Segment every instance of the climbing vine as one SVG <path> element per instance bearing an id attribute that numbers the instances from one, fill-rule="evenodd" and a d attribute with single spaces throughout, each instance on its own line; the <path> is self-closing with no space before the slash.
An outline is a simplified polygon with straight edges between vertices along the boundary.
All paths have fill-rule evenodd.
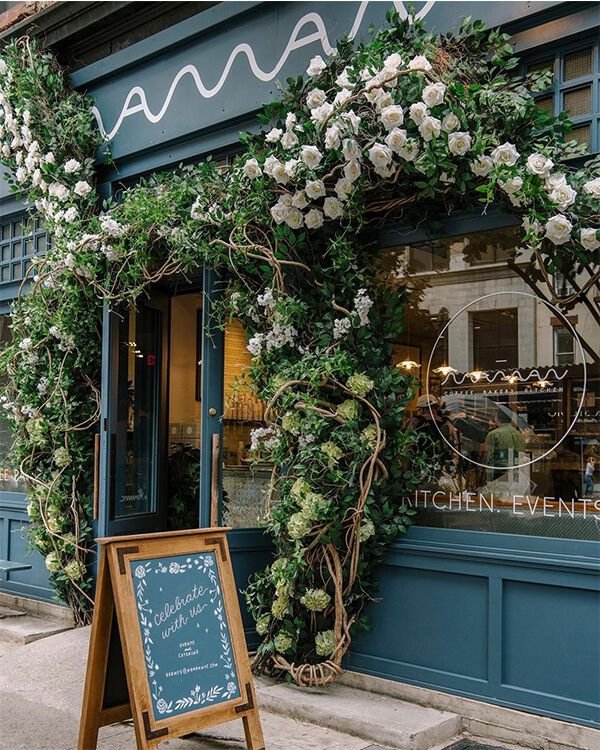
<path id="1" fill-rule="evenodd" d="M 521 79 L 507 36 L 467 19 L 457 34 L 430 36 L 420 21 L 402 21 L 391 12 L 387 25 L 361 46 L 342 39 L 331 59 L 312 58 L 306 76 L 288 80 L 280 99 L 266 106 L 261 119 L 267 130 L 259 136 L 242 136 L 245 151 L 225 170 L 210 161 L 154 176 L 123 192 L 116 203 L 101 204 L 94 185 L 94 159 L 100 144 L 87 98 L 73 91 L 52 56 L 26 38 L 6 47 L 0 62 L 0 148 L 14 190 L 23 194 L 43 218 L 53 241 L 47 255 L 34 261 L 26 290 L 13 306 L 13 344 L 1 354 L 9 380 L 2 404 L 15 429 L 14 454 L 27 481 L 32 543 L 45 555 L 55 588 L 84 622 L 89 609 L 90 493 L 92 444 L 98 416 L 98 374 L 103 303 L 119 309 L 140 299 L 154 283 L 168 276 L 192 277 L 207 262 L 223 272 L 228 288 L 213 312 L 223 326 L 231 315 L 245 323 L 252 360 L 248 375 L 256 395 L 266 404 L 266 427 L 253 431 L 254 454 L 274 464 L 268 500 L 268 530 L 275 544 L 276 561 L 253 579 L 246 594 L 262 640 L 256 666 L 283 668 L 300 684 L 324 684 L 335 678 L 356 630 L 366 626 L 363 609 L 378 593 L 373 575 L 390 542 L 410 525 L 413 512 L 404 500 L 420 483 L 453 468 L 442 448 L 406 427 L 405 410 L 418 385 L 412 376 L 390 365 L 393 344 L 401 333 L 405 297 L 401 269 L 393 269 L 393 287 L 377 262 L 376 227 L 391 219 L 434 226 L 441 216 L 460 209 L 501 205 L 523 216 L 521 257 L 531 258 L 548 276 L 566 266 L 590 271 L 584 294 L 598 284 L 600 165 L 597 160 L 573 169 L 564 161 L 581 151 L 567 136 L 571 126 L 565 115 L 554 118 L 535 106 L 533 94 L 549 85 L 545 72 Z"/>

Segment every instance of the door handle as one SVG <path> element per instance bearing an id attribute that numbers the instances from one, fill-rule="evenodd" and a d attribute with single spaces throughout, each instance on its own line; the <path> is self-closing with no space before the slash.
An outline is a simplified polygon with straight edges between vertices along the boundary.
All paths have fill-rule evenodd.
<path id="1" fill-rule="evenodd" d="M 210 518 L 210 526 L 215 527 L 219 525 L 219 484 L 220 466 L 221 444 L 221 435 L 215 432 L 212 437 L 211 472 Z"/>
<path id="2" fill-rule="evenodd" d="M 96 433 L 94 436 L 94 473 L 93 496 L 93 520 L 98 520 L 99 504 L 99 482 L 100 468 L 99 464 L 100 460 L 100 434 Z"/>

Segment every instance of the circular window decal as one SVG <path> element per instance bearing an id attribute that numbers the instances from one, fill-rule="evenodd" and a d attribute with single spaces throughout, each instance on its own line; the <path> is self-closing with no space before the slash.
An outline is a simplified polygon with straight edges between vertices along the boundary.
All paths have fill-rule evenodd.
<path id="1" fill-rule="evenodd" d="M 545 458 L 557 449 L 570 433 L 580 416 L 583 407 L 587 384 L 587 365 L 581 340 L 572 324 L 555 305 L 532 294 L 520 291 L 501 291 L 480 296 L 463 307 L 449 319 L 436 338 L 428 360 L 425 383 L 427 399 L 427 407 L 436 430 L 446 445 L 462 459 L 480 468 L 498 471 L 517 470 L 531 465 Z M 530 458 L 525 454 L 525 460 L 512 463 L 496 463 L 478 460 L 459 448 L 442 432 L 432 408 L 434 395 L 430 391 L 431 372 L 437 349 L 454 323 L 464 314 L 468 314 L 473 307 L 483 301 L 493 298 L 506 296 L 527 298 L 546 307 L 572 335 L 578 349 L 583 369 L 581 395 L 572 419 L 552 446 L 534 458 Z M 445 375 L 443 383 L 452 377 L 456 386 L 462 386 L 466 383 L 492 385 L 502 379 L 511 385 L 518 383 L 529 385 L 539 385 L 540 391 L 554 384 L 547 379 L 551 375 L 557 380 L 562 380 L 566 375 L 566 371 L 561 377 L 558 373 L 557 366 L 520 368 L 530 370 L 527 378 L 523 379 L 519 368 L 507 367 L 491 374 L 483 370 L 474 370 L 464 374 L 457 379 L 458 369 L 447 366 L 434 369 Z M 474 400 L 480 398 L 480 411 L 486 415 L 493 407 L 504 425 L 511 424 L 516 432 L 524 427 L 529 427 L 528 423 L 509 407 L 493 400 L 494 391 L 480 394 L 469 394 Z M 539 378 L 535 384 L 528 381 L 533 377 Z M 494 312 L 493 308 L 484 310 L 484 312 Z M 446 399 L 448 395 L 442 395 L 441 399 Z M 477 309 L 474 314 L 482 311 Z M 533 395 L 535 391 L 528 391 Z"/>

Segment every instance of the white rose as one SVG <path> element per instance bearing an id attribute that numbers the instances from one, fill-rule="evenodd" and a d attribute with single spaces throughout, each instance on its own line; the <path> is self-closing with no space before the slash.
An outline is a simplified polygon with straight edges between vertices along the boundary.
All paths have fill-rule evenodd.
<path id="1" fill-rule="evenodd" d="M 538 237 L 542 230 L 542 227 L 540 223 L 537 219 L 532 220 L 526 216 L 522 220 L 522 225 L 526 232 L 533 232 Z"/>
<path id="2" fill-rule="evenodd" d="M 519 154 L 513 144 L 507 142 L 493 149 L 491 156 L 494 163 L 506 166 L 513 166 L 519 158 Z"/>
<path id="3" fill-rule="evenodd" d="M 353 160 L 348 161 L 344 167 L 344 175 L 348 181 L 352 183 L 356 181 L 359 177 L 361 173 L 361 167 L 359 161 L 355 159 L 351 159 Z"/>
<path id="4" fill-rule="evenodd" d="M 302 226 L 304 222 L 304 218 L 302 212 L 296 208 L 292 207 L 288 211 L 287 215 L 285 219 L 286 223 L 293 229 L 298 229 Z"/>
<path id="5" fill-rule="evenodd" d="M 62 201 L 67 199 L 69 194 L 69 190 L 66 186 L 59 183 L 54 182 L 49 185 L 49 192 L 50 196 L 55 197 Z"/>
<path id="6" fill-rule="evenodd" d="M 348 75 L 349 67 L 345 67 L 343 71 L 338 76 L 336 79 L 336 84 L 340 87 L 346 87 L 351 88 L 353 84 L 351 82 Z"/>
<path id="7" fill-rule="evenodd" d="M 439 82 L 428 84 L 423 90 L 422 95 L 423 102 L 429 107 L 436 106 L 443 103 L 446 87 L 443 83 Z"/>
<path id="8" fill-rule="evenodd" d="M 600 241 L 597 237 L 597 230 L 592 228 L 582 228 L 580 234 L 580 241 L 583 247 L 587 249 L 592 251 L 597 249 L 600 245 Z"/>
<path id="9" fill-rule="evenodd" d="M 310 169 L 314 169 L 320 163 L 322 159 L 322 155 L 318 148 L 314 146 L 305 145 L 301 149 L 301 159 Z"/>
<path id="10" fill-rule="evenodd" d="M 477 176 L 483 177 L 488 175 L 493 167 L 493 161 L 489 156 L 485 156 L 481 155 L 471 165 L 471 171 Z"/>
<path id="11" fill-rule="evenodd" d="M 418 127 L 419 131 L 426 142 L 428 142 L 439 135 L 441 131 L 441 123 L 438 118 L 427 116 Z"/>
<path id="12" fill-rule="evenodd" d="M 286 131 L 282 136 L 280 141 L 282 146 L 286 149 L 291 148 L 299 143 L 298 138 L 293 131 Z"/>
<path id="13" fill-rule="evenodd" d="M 271 207 L 270 212 L 272 217 L 277 224 L 280 224 L 284 222 L 289 214 L 290 208 L 281 202 L 277 202 L 276 204 Z"/>
<path id="14" fill-rule="evenodd" d="M 334 190 L 338 196 L 341 201 L 348 199 L 348 195 L 352 190 L 352 182 L 345 177 L 338 179 L 334 188 Z"/>
<path id="15" fill-rule="evenodd" d="M 556 245 L 560 245 L 569 241 L 572 229 L 572 224 L 564 215 L 556 215 L 548 220 L 545 225 L 545 236 L 549 239 Z"/>
<path id="16" fill-rule="evenodd" d="M 501 188 L 510 195 L 511 195 L 517 192 L 522 188 L 523 184 L 523 179 L 519 176 L 515 176 L 504 181 L 500 181 Z"/>
<path id="17" fill-rule="evenodd" d="M 419 147 L 417 142 L 413 139 L 409 139 L 404 145 L 400 150 L 399 148 L 398 154 L 401 158 L 407 161 L 411 162 L 415 161 L 419 151 Z"/>
<path id="18" fill-rule="evenodd" d="M 272 128 L 269 132 L 265 137 L 265 141 L 272 143 L 277 142 L 281 138 L 283 131 L 278 128 Z"/>
<path id="19" fill-rule="evenodd" d="M 344 139 L 342 146 L 342 151 L 344 158 L 348 161 L 355 159 L 358 159 L 362 156 L 360 148 L 357 142 L 353 139 Z"/>
<path id="20" fill-rule="evenodd" d="M 304 191 L 297 191 L 292 197 L 291 205 L 294 207 L 303 210 L 308 204 L 307 196 Z"/>
<path id="21" fill-rule="evenodd" d="M 584 191 L 585 192 L 596 197 L 600 197 L 600 177 L 598 177 L 585 183 L 583 187 Z"/>
<path id="22" fill-rule="evenodd" d="M 0 58 L 0 75 L 5 75 L 8 69 L 8 67 L 3 59 Z"/>
<path id="23" fill-rule="evenodd" d="M 286 174 L 293 179 L 296 175 L 298 170 L 298 166 L 300 163 L 300 159 L 291 159 L 286 161 L 284 166 Z"/>
<path id="24" fill-rule="evenodd" d="M 361 119 L 353 110 L 349 110 L 349 111 L 342 113 L 341 117 L 345 121 L 349 123 L 350 127 L 355 134 L 358 133 L 359 128 Z"/>
<path id="25" fill-rule="evenodd" d="M 327 67 L 325 62 L 319 54 L 310 60 L 310 64 L 306 71 L 307 75 L 311 77 L 314 77 L 320 74 Z"/>
<path id="26" fill-rule="evenodd" d="M 410 61 L 408 66 L 409 70 L 424 71 L 428 72 L 432 70 L 432 66 L 424 55 L 417 55 Z"/>
<path id="27" fill-rule="evenodd" d="M 79 217 L 77 209 L 74 205 L 65 211 L 63 218 L 68 223 L 74 223 Z"/>
<path id="28" fill-rule="evenodd" d="M 403 124 L 404 118 L 403 108 L 399 105 L 391 105 L 382 109 L 380 114 L 383 125 L 389 131 Z"/>
<path id="29" fill-rule="evenodd" d="M 395 166 L 393 163 L 388 165 L 382 165 L 376 166 L 374 170 L 377 175 L 383 178 L 387 178 L 392 176 L 395 172 Z"/>
<path id="30" fill-rule="evenodd" d="M 341 128 L 335 124 L 327 128 L 325 135 L 325 144 L 326 148 L 330 149 L 334 149 L 339 148 L 341 141 Z"/>
<path id="31" fill-rule="evenodd" d="M 289 176 L 286 171 L 285 165 L 280 162 L 273 167 L 271 176 L 275 179 L 277 183 L 282 184 L 286 184 L 289 180 Z"/>
<path id="32" fill-rule="evenodd" d="M 326 191 L 325 186 L 322 180 L 312 180 L 306 182 L 305 191 L 306 195 L 312 200 L 314 200 L 325 195 Z"/>
<path id="33" fill-rule="evenodd" d="M 65 173 L 69 174 L 77 172 L 81 167 L 80 162 L 75 159 L 71 159 L 65 163 L 64 168 Z"/>
<path id="34" fill-rule="evenodd" d="M 574 203 L 577 195 L 575 190 L 565 182 L 564 184 L 560 185 L 552 190 L 549 195 L 549 198 L 558 205 L 560 209 L 564 210 Z"/>
<path id="35" fill-rule="evenodd" d="M 250 179 L 255 179 L 259 177 L 262 173 L 261 169 L 258 163 L 257 159 L 253 158 L 246 161 L 243 168 L 243 172 L 246 177 Z"/>
<path id="36" fill-rule="evenodd" d="M 460 126 L 460 121 L 458 117 L 453 113 L 448 113 L 442 120 L 442 130 L 448 133 L 451 133 L 457 130 Z"/>
<path id="37" fill-rule="evenodd" d="M 415 102 L 410 106 L 409 111 L 409 115 L 415 124 L 420 125 L 423 121 L 429 114 L 426 105 L 422 102 Z"/>
<path id="38" fill-rule="evenodd" d="M 336 95 L 333 102 L 334 106 L 338 107 L 343 105 L 352 95 L 352 91 L 343 87 Z"/>
<path id="39" fill-rule="evenodd" d="M 305 224 L 308 229 L 315 229 L 320 228 L 323 224 L 323 213 L 319 210 L 315 209 L 311 209 L 305 216 Z"/>
<path id="40" fill-rule="evenodd" d="M 16 178 L 18 182 L 24 182 L 27 178 L 27 173 L 26 169 L 22 167 L 18 167 L 15 174 Z"/>
<path id="41" fill-rule="evenodd" d="M 407 140 L 407 134 L 406 130 L 395 128 L 390 132 L 385 139 L 386 145 L 390 148 L 392 152 L 399 153 L 399 149 L 403 147 Z"/>
<path id="42" fill-rule="evenodd" d="M 547 176 L 554 165 L 553 161 L 542 154 L 535 153 L 530 155 L 527 159 L 526 164 L 527 171 L 532 174 L 543 177 Z"/>
<path id="43" fill-rule="evenodd" d="M 288 112 L 286 116 L 285 125 L 287 131 L 292 130 L 294 126 L 295 126 L 297 122 L 297 118 L 295 113 L 291 112 Z"/>
<path id="44" fill-rule="evenodd" d="M 368 153 L 369 159 L 375 167 L 385 167 L 389 165 L 392 159 L 392 153 L 390 149 L 387 145 L 380 143 L 376 143 L 369 149 Z"/>
<path id="45" fill-rule="evenodd" d="M 74 187 L 74 193 L 80 197 L 84 197 L 91 192 L 92 188 L 86 181 L 78 181 Z"/>
<path id="46" fill-rule="evenodd" d="M 333 112 L 334 108 L 332 104 L 326 102 L 321 105 L 311 110 L 311 119 L 316 122 L 323 122 L 329 118 Z"/>
<path id="47" fill-rule="evenodd" d="M 274 168 L 281 163 L 277 157 L 270 155 L 265 159 L 264 166 L 264 171 L 267 175 L 272 176 Z"/>
<path id="48" fill-rule="evenodd" d="M 320 89 L 316 88 L 310 91 L 307 96 L 306 100 L 307 106 L 311 109 L 315 108 L 323 104 L 326 100 L 326 96 L 325 92 Z"/>
<path id="49" fill-rule="evenodd" d="M 54 164 L 55 160 L 55 156 L 54 156 L 53 152 L 48 152 L 44 155 L 43 160 L 44 162 L 50 164 Z"/>
<path id="50" fill-rule="evenodd" d="M 332 197 L 327 197 L 324 201 L 323 207 L 324 215 L 331 219 L 336 219 L 341 217 L 343 213 L 343 208 L 342 204 L 339 199 Z"/>
<path id="51" fill-rule="evenodd" d="M 403 64 L 402 58 L 399 53 L 393 53 L 384 60 L 384 66 L 388 68 L 397 69 Z"/>
<path id="52" fill-rule="evenodd" d="M 451 132 L 448 137 L 448 146 L 450 153 L 461 156 L 470 150 L 472 142 L 470 134 L 458 131 L 460 132 Z"/>
<path id="53" fill-rule="evenodd" d="M 545 185 L 548 191 L 551 191 L 563 185 L 567 184 L 566 175 L 564 172 L 550 174 L 545 181 Z"/>

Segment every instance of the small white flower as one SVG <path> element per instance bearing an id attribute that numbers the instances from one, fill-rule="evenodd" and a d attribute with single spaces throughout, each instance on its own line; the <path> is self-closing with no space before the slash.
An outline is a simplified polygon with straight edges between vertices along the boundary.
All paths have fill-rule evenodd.
<path id="1" fill-rule="evenodd" d="M 291 148 L 298 144 L 299 140 L 296 134 L 292 131 L 287 130 L 282 136 L 280 140 L 282 146 L 286 149 Z"/>
<path id="2" fill-rule="evenodd" d="M 443 117 L 442 122 L 442 130 L 448 133 L 451 133 L 457 130 L 460 126 L 460 120 L 455 114 L 451 112 Z"/>
<path id="3" fill-rule="evenodd" d="M 80 197 L 84 197 L 90 193 L 92 189 L 88 182 L 84 181 L 78 181 L 74 187 L 74 193 Z"/>
<path id="4" fill-rule="evenodd" d="M 348 73 L 350 69 L 349 67 L 345 67 L 343 71 L 338 76 L 336 79 L 336 85 L 340 87 L 351 88 L 353 84 L 351 82 L 349 78 Z"/>
<path id="5" fill-rule="evenodd" d="M 312 209 L 308 211 L 305 217 L 305 224 L 308 229 L 315 229 L 320 228 L 323 224 L 323 214 L 320 210 L 316 209 Z"/>
<path id="6" fill-rule="evenodd" d="M 409 112 L 409 116 L 413 121 L 416 125 L 420 125 L 423 121 L 429 114 L 428 110 L 426 106 L 423 102 L 416 102 L 410 105 Z"/>
<path id="7" fill-rule="evenodd" d="M 406 130 L 395 128 L 386 136 L 385 141 L 386 145 L 390 148 L 392 152 L 399 153 L 399 151 L 405 144 L 407 140 L 407 134 Z"/>
<path id="8" fill-rule="evenodd" d="M 557 204 L 560 209 L 564 210 L 574 203 L 577 195 L 575 190 L 565 182 L 565 183 L 554 188 L 549 195 L 550 200 Z"/>
<path id="9" fill-rule="evenodd" d="M 369 312 L 374 303 L 368 295 L 365 288 L 363 288 L 358 290 L 356 297 L 354 299 L 354 308 L 359 317 L 361 327 L 367 326 Z"/>
<path id="10" fill-rule="evenodd" d="M 306 145 L 301 148 L 301 159 L 310 169 L 314 169 L 321 161 L 323 157 L 321 153 L 317 147 L 313 146 Z"/>
<path id="11" fill-rule="evenodd" d="M 398 69 L 403 63 L 402 56 L 398 53 L 393 53 L 387 57 L 384 62 L 384 66 L 388 68 L 394 69 Z"/>
<path id="12" fill-rule="evenodd" d="M 351 130 L 356 134 L 358 133 L 361 119 L 353 110 L 351 110 L 342 113 L 341 116 L 342 119 L 349 124 Z"/>
<path id="13" fill-rule="evenodd" d="M 439 135 L 441 131 L 441 123 L 439 119 L 428 115 L 421 123 L 418 128 L 424 140 L 428 142 Z"/>
<path id="14" fill-rule="evenodd" d="M 304 217 L 301 211 L 296 208 L 292 207 L 288 211 L 285 221 L 291 229 L 299 229 L 303 225 L 304 221 Z"/>
<path id="15" fill-rule="evenodd" d="M 265 137 L 265 140 L 270 143 L 274 143 L 278 141 L 281 137 L 283 132 L 281 129 L 273 127 Z"/>
<path id="16" fill-rule="evenodd" d="M 332 114 L 334 110 L 333 104 L 326 102 L 321 105 L 311 110 L 311 119 L 316 122 L 323 122 L 329 118 Z"/>
<path id="17" fill-rule="evenodd" d="M 540 223 L 537 219 L 532 220 L 526 216 L 522 220 L 522 225 L 526 232 L 532 231 L 537 237 L 542 231 L 542 227 Z"/>
<path id="18" fill-rule="evenodd" d="M 430 84 L 425 87 L 422 93 L 422 98 L 427 107 L 437 106 L 442 103 L 443 103 L 446 89 L 446 86 L 440 82 Z"/>
<path id="19" fill-rule="evenodd" d="M 54 164 L 55 160 L 55 158 L 53 152 L 48 152 L 44 155 L 43 160 L 44 162 L 50 164 Z"/>
<path id="20" fill-rule="evenodd" d="M 343 214 L 343 208 L 342 204 L 338 198 L 331 197 L 327 197 L 324 201 L 323 207 L 323 211 L 326 216 L 331 219 L 335 219 L 340 218 Z"/>
<path id="21" fill-rule="evenodd" d="M 598 177 L 585 183 L 583 187 L 584 192 L 591 195 L 595 197 L 600 197 L 600 177 Z"/>
<path id="22" fill-rule="evenodd" d="M 65 163 L 64 168 L 65 173 L 70 174 L 77 172 L 81 167 L 80 162 L 75 159 L 71 159 Z"/>
<path id="23" fill-rule="evenodd" d="M 270 212 L 272 217 L 277 224 L 282 224 L 287 218 L 290 210 L 291 209 L 282 202 L 278 202 L 271 207 Z"/>
<path id="24" fill-rule="evenodd" d="M 243 168 L 243 172 L 246 177 L 250 179 L 256 179 L 263 173 L 256 158 L 251 158 L 246 161 Z"/>
<path id="25" fill-rule="evenodd" d="M 339 148 L 341 141 L 341 130 L 339 125 L 335 124 L 327 128 L 325 135 L 325 144 L 326 148 L 331 149 L 335 149 Z"/>
<path id="26" fill-rule="evenodd" d="M 553 244 L 558 245 L 564 244 L 570 240 L 571 233 L 573 226 L 569 220 L 564 215 L 556 215 L 548 220 L 545 225 L 545 236 L 553 242 Z"/>
<path id="27" fill-rule="evenodd" d="M 450 153 L 461 156 L 470 150 L 472 142 L 471 136 L 467 132 L 451 132 L 448 137 L 448 146 Z"/>
<path id="28" fill-rule="evenodd" d="M 306 71 L 307 75 L 312 77 L 318 76 L 322 71 L 326 69 L 327 65 L 320 55 L 317 55 L 310 60 L 310 64 Z"/>
<path id="29" fill-rule="evenodd" d="M 259 356 L 262 350 L 264 334 L 260 333 L 257 333 L 248 341 L 247 348 L 251 355 L 255 357 Z"/>
<path id="30" fill-rule="evenodd" d="M 286 174 L 292 179 L 296 177 L 298 169 L 298 167 L 301 163 L 299 159 L 291 159 L 286 161 L 284 166 Z"/>
<path id="31" fill-rule="evenodd" d="M 316 88 L 310 91 L 307 96 L 306 101 L 307 105 L 311 110 L 323 104 L 326 100 L 326 96 L 325 92 L 320 89 Z"/>
<path id="32" fill-rule="evenodd" d="M 351 320 L 347 317 L 343 318 L 334 320 L 334 324 L 333 335 L 334 340 L 338 340 L 347 334 L 350 330 L 352 325 Z"/>
<path id="33" fill-rule="evenodd" d="M 307 207 L 308 203 L 307 197 L 305 191 L 297 191 L 292 198 L 291 204 L 292 206 L 301 210 Z"/>
<path id="34" fill-rule="evenodd" d="M 432 66 L 424 55 L 416 55 L 409 63 L 408 68 L 411 70 L 420 71 L 424 71 L 428 72 L 432 70 Z"/>
<path id="35" fill-rule="evenodd" d="M 270 155 L 265 159 L 264 166 L 264 173 L 272 177 L 274 168 L 281 163 L 277 157 Z"/>
<path id="36" fill-rule="evenodd" d="M 412 162 L 416 160 L 419 150 L 419 146 L 417 142 L 413 139 L 409 139 L 398 151 L 398 156 L 407 161 Z"/>
<path id="37" fill-rule="evenodd" d="M 334 107 L 338 107 L 344 105 L 347 100 L 352 96 L 352 92 L 350 89 L 342 88 L 336 95 L 333 103 Z"/>
<path id="38" fill-rule="evenodd" d="M 549 175 L 550 171 L 554 165 L 553 161 L 542 154 L 534 153 L 527 158 L 526 164 L 526 168 L 529 173 L 545 178 Z"/>
<path id="39" fill-rule="evenodd" d="M 28 338 L 25 338 L 20 342 L 19 347 L 21 350 L 26 351 L 30 350 L 32 345 L 32 340 L 30 337 L 26 337 Z"/>
<path id="40" fill-rule="evenodd" d="M 491 156 L 494 163 L 506 166 L 513 166 L 517 161 L 519 157 L 519 154 L 514 145 L 506 141 L 505 143 L 497 147 L 492 151 Z"/>
<path id="41" fill-rule="evenodd" d="M 314 200 L 325 195 L 326 191 L 325 186 L 322 180 L 311 180 L 306 182 L 305 191 L 306 195 L 312 200 Z"/>
<path id="42" fill-rule="evenodd" d="M 286 184 L 289 180 L 289 176 L 286 171 L 285 165 L 280 162 L 273 166 L 272 173 L 272 177 L 280 184 Z"/>
<path id="43" fill-rule="evenodd" d="M 356 140 L 352 139 L 344 139 L 342 146 L 342 152 L 344 157 L 346 161 L 350 161 L 354 159 L 360 159 L 362 155 L 361 150 Z"/>
<path id="44" fill-rule="evenodd" d="M 359 161 L 355 159 L 351 159 L 344 167 L 344 175 L 347 180 L 352 183 L 356 181 L 359 177 L 361 173 L 361 166 Z"/>
<path id="45" fill-rule="evenodd" d="M 383 108 L 380 114 L 383 125 L 389 131 L 403 124 L 404 118 L 404 113 L 402 107 L 399 105 L 392 105 Z"/>
<path id="46" fill-rule="evenodd" d="M 522 189 L 523 183 L 523 179 L 518 175 L 504 181 L 500 181 L 500 185 L 510 196 Z"/>
<path id="47" fill-rule="evenodd" d="M 69 195 L 69 191 L 67 187 L 60 183 L 54 182 L 49 185 L 48 191 L 50 196 L 55 197 L 59 200 L 63 201 L 67 199 Z"/>
<path id="48" fill-rule="evenodd" d="M 389 147 L 381 143 L 376 143 L 370 148 L 368 153 L 369 159 L 375 167 L 387 167 L 390 163 L 392 159 L 392 153 Z"/>
<path id="49" fill-rule="evenodd" d="M 5 61 L 1 58 L 0 59 L 0 75 L 5 75 L 8 69 L 8 67 Z"/>
<path id="50" fill-rule="evenodd" d="M 597 237 L 597 230 L 592 228 L 582 228 L 580 234 L 580 241 L 583 247 L 591 251 L 596 250 L 600 245 L 600 241 Z"/>
<path id="51" fill-rule="evenodd" d="M 334 187 L 334 191 L 335 191 L 339 199 L 343 201 L 347 199 L 349 194 L 352 190 L 352 182 L 345 177 L 338 179 Z"/>
<path id="52" fill-rule="evenodd" d="M 483 177 L 489 175 L 490 172 L 493 166 L 493 161 L 489 156 L 485 156 L 481 155 L 471 165 L 471 170 L 476 176 Z"/>
<path id="53" fill-rule="evenodd" d="M 65 211 L 63 218 L 65 222 L 69 223 L 73 223 L 77 221 L 79 217 L 78 211 L 75 206 L 71 206 L 70 208 Z"/>
<path id="54" fill-rule="evenodd" d="M 285 126 L 288 131 L 293 129 L 297 122 L 297 118 L 296 114 L 292 112 L 288 112 L 286 116 L 285 122 Z"/>
<path id="55" fill-rule="evenodd" d="M 557 188 L 567 184 L 566 174 L 561 172 L 559 172 L 550 174 L 545 180 L 546 189 L 550 192 Z"/>
<path id="56" fill-rule="evenodd" d="M 262 295 L 257 295 L 257 304 L 272 311 L 276 305 L 275 297 L 274 299 L 272 288 L 267 287 Z"/>

